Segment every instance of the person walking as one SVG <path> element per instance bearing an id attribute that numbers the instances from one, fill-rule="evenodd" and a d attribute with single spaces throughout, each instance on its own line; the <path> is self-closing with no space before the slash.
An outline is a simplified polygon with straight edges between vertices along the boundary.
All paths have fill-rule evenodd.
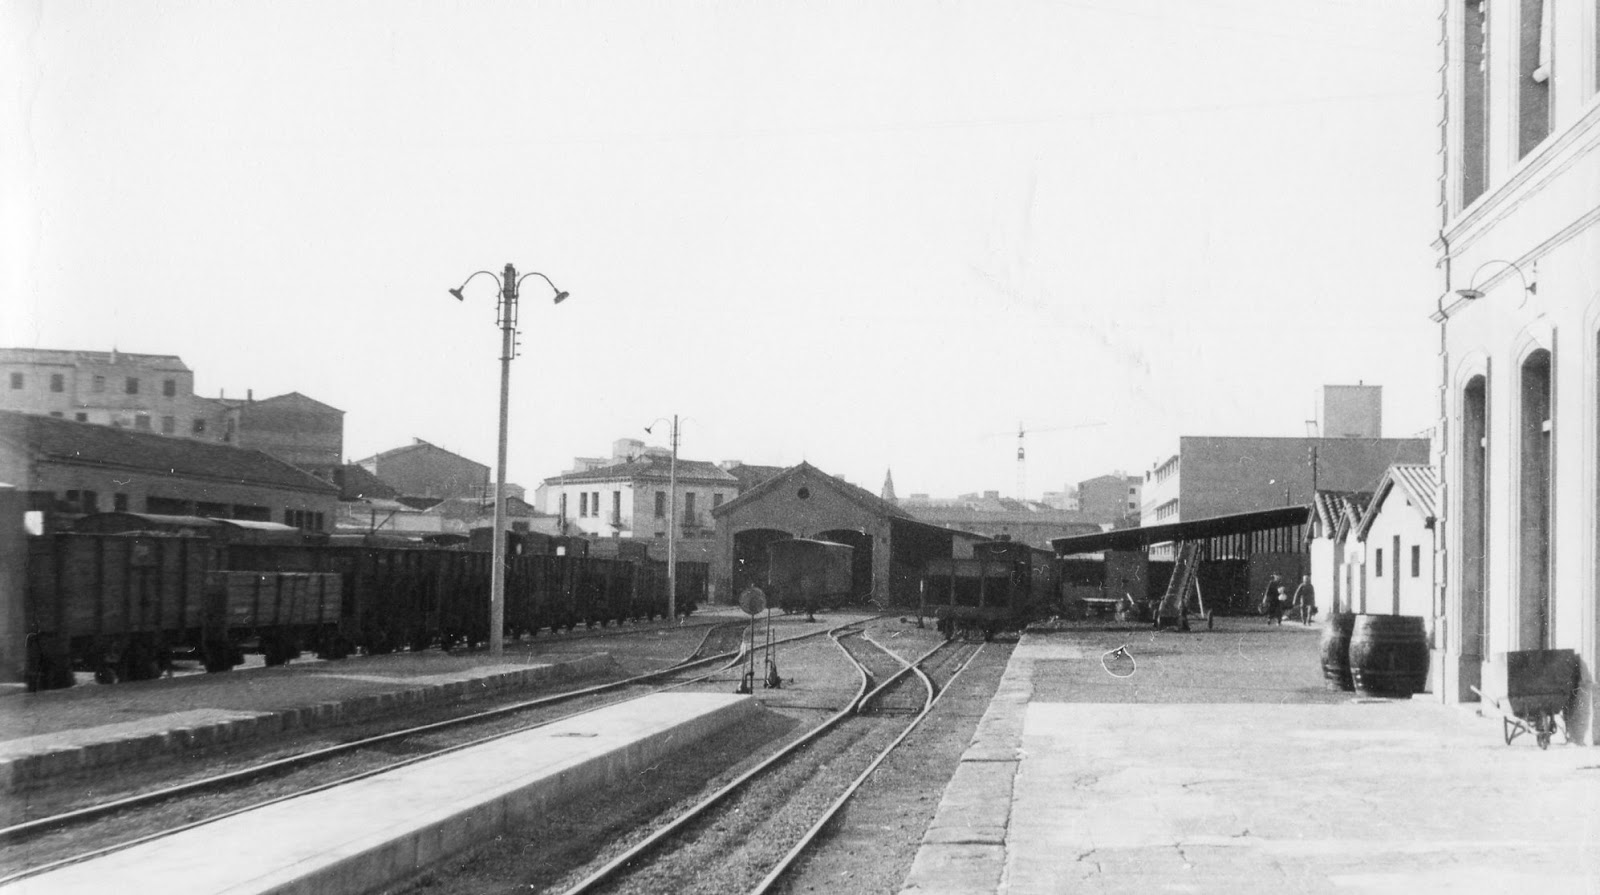
<path id="1" fill-rule="evenodd" d="M 1280 584 L 1280 576 L 1274 573 L 1270 578 L 1260 606 L 1261 613 L 1265 616 L 1266 624 L 1271 625 L 1276 621 L 1281 624 L 1281 595 L 1283 589 Z"/>
<path id="2" fill-rule="evenodd" d="M 1302 580 L 1296 589 L 1293 596 L 1293 605 L 1303 625 L 1309 625 L 1311 619 L 1316 613 L 1315 590 L 1309 579 L 1309 575 L 1303 575 Z"/>

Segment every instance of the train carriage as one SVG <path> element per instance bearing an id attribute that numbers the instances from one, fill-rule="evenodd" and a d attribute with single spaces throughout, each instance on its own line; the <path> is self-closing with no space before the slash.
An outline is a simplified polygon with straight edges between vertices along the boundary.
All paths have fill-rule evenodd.
<path id="1" fill-rule="evenodd" d="M 810 615 L 819 609 L 836 609 L 846 603 L 851 596 L 854 549 L 848 545 L 812 539 L 795 538 L 775 541 L 768 545 L 768 597 L 786 613 L 805 612 Z"/>
<path id="2" fill-rule="evenodd" d="M 938 629 L 948 638 L 980 635 L 989 640 L 1002 631 L 1019 630 L 1029 622 L 1048 614 L 1058 605 L 1059 573 L 1051 553 L 1015 541 L 978 542 L 971 558 L 942 558 L 929 560 L 923 571 L 919 614 L 936 618 Z"/>

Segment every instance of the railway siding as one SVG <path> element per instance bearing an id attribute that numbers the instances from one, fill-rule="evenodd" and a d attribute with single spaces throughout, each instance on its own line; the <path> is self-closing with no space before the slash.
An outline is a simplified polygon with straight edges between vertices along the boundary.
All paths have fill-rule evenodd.
<path id="1" fill-rule="evenodd" d="M 390 712 L 602 671 L 612 663 L 608 655 L 600 653 L 583 656 L 565 656 L 533 664 L 472 665 L 440 670 L 443 655 L 386 657 L 382 662 L 326 664 L 208 676 L 185 688 L 186 681 L 129 684 L 83 691 L 58 691 L 0 698 L 0 716 L 7 739 L 0 741 L 0 793 L 18 790 L 67 774 L 107 768 L 198 748 L 332 725 Z M 141 714 L 145 716 L 104 724 L 83 723 L 88 720 Z M 161 709 L 185 703 L 220 706 L 169 711 Z"/>

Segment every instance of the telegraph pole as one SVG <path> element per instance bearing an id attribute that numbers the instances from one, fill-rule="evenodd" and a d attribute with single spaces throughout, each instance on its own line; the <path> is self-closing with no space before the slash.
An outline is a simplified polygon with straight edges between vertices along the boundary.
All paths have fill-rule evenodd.
<path id="1" fill-rule="evenodd" d="M 679 442 L 679 416 L 673 415 L 670 442 L 672 454 L 669 469 L 669 516 L 668 539 L 668 598 L 669 620 L 676 621 L 676 535 L 678 520 L 676 516 L 677 504 L 676 479 L 676 470 Z"/>

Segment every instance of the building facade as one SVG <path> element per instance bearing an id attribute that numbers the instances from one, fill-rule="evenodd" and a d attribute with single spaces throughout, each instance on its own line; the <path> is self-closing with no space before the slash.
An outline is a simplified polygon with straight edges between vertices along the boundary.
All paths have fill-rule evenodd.
<path id="1" fill-rule="evenodd" d="M 1578 654 L 1581 680 L 1566 714 L 1568 729 L 1582 743 L 1600 740 L 1595 668 L 1600 648 L 1600 537 L 1600 461 L 1600 138 L 1600 13 L 1594 2 L 1541 2 L 1537 0 L 1448 0 L 1441 7 L 1442 84 L 1439 267 L 1443 280 L 1432 318 L 1441 326 L 1438 460 L 1443 477 L 1438 585 L 1443 591 L 1444 637 L 1433 661 L 1444 668 L 1441 696 L 1448 701 L 1475 701 L 1471 688 L 1502 672 L 1505 652 L 1569 648 Z"/>
<path id="2" fill-rule="evenodd" d="M 1144 525 L 1163 524 L 1310 503 L 1314 490 L 1372 491 L 1388 467 L 1396 463 L 1426 463 L 1429 459 L 1429 442 L 1425 439 L 1220 437 L 1183 436 L 1177 453 L 1147 472 L 1142 492 Z"/>
<path id="3" fill-rule="evenodd" d="M 1078 511 L 1087 517 L 1100 521 L 1115 524 L 1135 524 L 1141 518 L 1143 476 L 1130 476 L 1120 470 L 1112 473 L 1078 483 L 1077 494 Z"/>
<path id="4" fill-rule="evenodd" d="M 343 463 L 343 446 L 344 412 L 295 391 L 259 401 L 247 400 L 231 408 L 237 445 L 262 451 L 299 467 L 326 477 Z"/>
<path id="5" fill-rule="evenodd" d="M 677 459 L 675 477 L 670 450 L 647 446 L 634 438 L 616 441 L 609 463 L 597 464 L 590 458 L 577 458 L 574 470 L 546 479 L 540 488 L 542 504 L 539 509 L 565 521 L 567 533 L 599 538 L 636 538 L 665 540 L 676 525 L 674 536 L 681 541 L 705 542 L 684 548 L 697 557 L 707 552 L 715 528 L 710 512 L 740 494 L 740 478 L 709 461 Z M 670 483 L 676 478 L 676 500 Z"/>
<path id="6" fill-rule="evenodd" d="M 231 444 L 236 438 L 228 407 L 217 401 L 195 395 L 193 373 L 178 356 L 110 352 L 16 348 L 0 348 L 0 409 Z"/>

